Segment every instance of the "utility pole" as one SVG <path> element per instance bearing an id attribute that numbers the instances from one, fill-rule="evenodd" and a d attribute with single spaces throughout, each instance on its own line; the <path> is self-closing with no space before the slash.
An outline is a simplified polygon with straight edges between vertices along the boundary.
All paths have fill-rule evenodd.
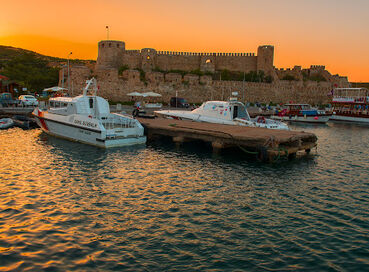
<path id="1" fill-rule="evenodd" d="M 62 68 L 62 88 L 64 88 L 64 73 L 65 65 L 63 65 Z"/>
<path id="2" fill-rule="evenodd" d="M 70 70 L 69 59 L 72 54 L 72 53 L 71 51 L 68 55 L 67 63 L 68 69 L 68 93 L 70 90 Z"/>

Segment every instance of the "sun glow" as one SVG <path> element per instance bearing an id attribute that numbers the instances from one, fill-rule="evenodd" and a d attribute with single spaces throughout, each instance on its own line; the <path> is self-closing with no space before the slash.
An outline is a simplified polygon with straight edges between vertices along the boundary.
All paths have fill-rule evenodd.
<path id="1" fill-rule="evenodd" d="M 281 68 L 292 68 L 295 64 L 306 68 L 313 64 L 325 65 L 331 73 L 349 77 L 350 81 L 369 81 L 369 55 L 366 50 L 369 46 L 369 36 L 363 33 L 369 25 L 369 18 L 365 12 L 369 7 L 369 2 L 363 1 L 358 5 L 330 0 L 321 2 L 316 10 L 317 0 L 307 1 L 295 1 L 289 0 L 279 1 L 265 0 L 262 4 L 251 1 L 232 0 L 227 2 L 204 0 L 173 1 L 165 0 L 147 1 L 89 0 L 56 2 L 43 0 L 27 1 L 26 0 L 9 1 L 2 5 L 2 15 L 0 19 L 0 44 L 24 48 L 43 54 L 65 58 L 69 52 L 73 50 L 73 57 L 84 59 L 97 59 L 97 42 L 107 38 L 105 25 L 109 25 L 110 39 L 125 41 L 127 49 L 154 48 L 158 50 L 195 52 L 248 52 L 255 53 L 259 45 L 270 44 L 275 46 L 275 66 Z"/>

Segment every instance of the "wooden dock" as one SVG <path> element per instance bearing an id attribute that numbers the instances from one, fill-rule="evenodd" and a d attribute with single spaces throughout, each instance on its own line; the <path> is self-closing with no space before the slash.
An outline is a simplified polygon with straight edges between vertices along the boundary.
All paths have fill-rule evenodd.
<path id="1" fill-rule="evenodd" d="M 173 141 L 179 144 L 190 141 L 199 140 L 206 142 L 210 142 L 215 152 L 225 148 L 236 147 L 247 153 L 256 155 L 261 161 L 273 161 L 278 158 L 285 156 L 289 158 L 295 157 L 297 152 L 302 151 L 309 153 L 311 149 L 317 145 L 317 138 L 315 134 L 298 131 L 274 130 L 270 129 L 216 124 L 158 118 L 153 119 L 137 118 L 145 128 L 145 132 L 147 136 L 148 140 L 162 136 L 167 136 L 171 137 Z"/>

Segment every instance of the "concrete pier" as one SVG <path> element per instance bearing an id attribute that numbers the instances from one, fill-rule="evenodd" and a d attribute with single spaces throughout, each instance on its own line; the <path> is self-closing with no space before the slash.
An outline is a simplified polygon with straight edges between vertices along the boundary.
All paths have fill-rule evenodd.
<path id="1" fill-rule="evenodd" d="M 184 142 L 195 140 L 199 140 L 211 143 L 214 152 L 218 152 L 223 149 L 233 147 L 238 147 L 243 152 L 257 155 L 258 158 L 263 161 L 273 161 L 281 156 L 285 156 L 289 158 L 295 157 L 297 152 L 301 151 L 309 153 L 311 149 L 317 145 L 317 138 L 315 134 L 298 131 L 274 130 L 270 129 L 216 124 L 158 118 L 153 119 L 137 118 L 145 128 L 148 140 L 160 136 L 167 136 L 172 137 L 173 141 L 178 145 Z"/>

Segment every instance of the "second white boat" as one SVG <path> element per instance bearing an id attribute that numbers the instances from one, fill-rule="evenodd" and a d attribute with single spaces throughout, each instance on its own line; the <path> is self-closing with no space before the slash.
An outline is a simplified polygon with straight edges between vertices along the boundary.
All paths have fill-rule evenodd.
<path id="1" fill-rule="evenodd" d="M 231 101 L 209 101 L 204 103 L 198 108 L 191 111 L 175 110 L 163 110 L 153 112 L 158 116 L 174 119 L 189 120 L 200 122 L 204 122 L 224 124 L 266 128 L 271 129 L 289 130 L 288 126 L 284 123 L 279 121 L 268 119 L 262 116 L 259 116 L 251 119 L 244 104 L 238 101 L 229 100 Z"/>

